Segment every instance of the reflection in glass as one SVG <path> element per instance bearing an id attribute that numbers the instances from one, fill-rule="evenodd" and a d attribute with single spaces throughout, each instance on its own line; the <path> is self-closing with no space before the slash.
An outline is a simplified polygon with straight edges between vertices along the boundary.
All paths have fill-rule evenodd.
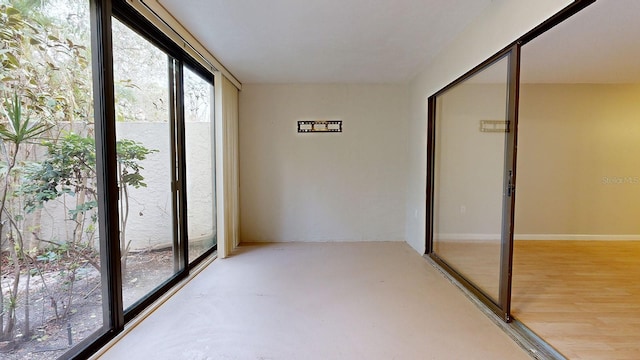
<path id="1" fill-rule="evenodd" d="M 123 286 L 123 301 L 126 309 L 166 281 L 175 273 L 174 260 L 173 200 L 171 182 L 172 167 L 170 101 L 169 86 L 169 56 L 115 19 L 113 19 L 113 43 L 117 133 L 120 228 L 120 245 L 122 254 Z"/>
<path id="2" fill-rule="evenodd" d="M 508 90 L 507 82 L 508 58 L 504 57 L 481 72 L 450 89 L 436 98 L 436 135 L 434 193 L 434 225 L 433 244 L 436 255 L 474 284 L 497 303 L 499 303 L 501 252 L 503 181 L 506 133 L 500 123 L 506 121 Z M 487 120 L 491 122 L 480 125 Z"/>
<path id="3" fill-rule="evenodd" d="M 184 98 L 186 167 L 188 232 L 189 262 L 191 262 L 216 244 L 216 227 L 214 179 L 214 167 L 213 114 L 213 87 L 210 82 L 205 80 L 189 69 L 184 67 Z"/>

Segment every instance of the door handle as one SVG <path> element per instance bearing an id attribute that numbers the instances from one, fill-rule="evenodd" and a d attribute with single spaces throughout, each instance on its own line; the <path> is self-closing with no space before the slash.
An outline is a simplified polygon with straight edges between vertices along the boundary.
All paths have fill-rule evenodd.
<path id="1" fill-rule="evenodd" d="M 509 170 L 508 177 L 508 182 L 506 192 L 508 197 L 511 197 L 515 191 L 515 185 L 513 182 L 513 170 Z"/>

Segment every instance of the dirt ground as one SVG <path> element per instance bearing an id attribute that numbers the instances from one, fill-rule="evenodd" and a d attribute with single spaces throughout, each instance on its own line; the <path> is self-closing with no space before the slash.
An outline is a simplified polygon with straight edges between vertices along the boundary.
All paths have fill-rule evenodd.
<path id="1" fill-rule="evenodd" d="M 33 275 L 30 282 L 30 325 L 32 333 L 29 337 L 24 335 L 24 290 L 19 296 L 15 334 L 15 340 L 0 342 L 0 358 L 4 360 L 43 359 L 57 359 L 76 344 L 100 329 L 103 323 L 102 296 L 99 272 L 87 262 L 77 269 L 72 293 L 71 306 L 65 319 L 61 315 L 67 307 L 68 298 L 69 278 L 60 268 L 50 267 L 40 275 Z M 123 280 L 123 300 L 126 306 L 131 305 L 168 278 L 173 272 L 172 250 L 163 251 L 145 252 L 130 255 L 127 259 L 127 270 Z M 2 288 L 6 295 L 12 279 L 11 274 L 4 273 L 10 269 L 3 263 Z M 56 309 L 59 314 L 56 320 Z M 23 286 L 25 281 L 21 279 Z"/>

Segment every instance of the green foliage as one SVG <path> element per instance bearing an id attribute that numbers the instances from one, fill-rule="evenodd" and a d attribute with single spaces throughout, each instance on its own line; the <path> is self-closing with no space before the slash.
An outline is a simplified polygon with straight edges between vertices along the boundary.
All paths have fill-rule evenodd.
<path id="1" fill-rule="evenodd" d="M 13 340 L 17 317 L 18 296 L 22 297 L 20 304 L 29 302 L 29 275 L 24 286 L 19 286 L 24 274 L 35 276 L 42 273 L 40 268 L 54 262 L 66 267 L 64 271 L 68 290 L 63 317 L 72 312 L 73 288 L 78 266 L 86 261 L 99 269 L 95 254 L 93 234 L 97 217 L 95 196 L 95 153 L 91 127 L 84 128 L 79 125 L 93 123 L 92 79 L 90 57 L 89 3 L 75 0 L 0 0 L 0 222 L 1 246 L 9 252 L 13 279 L 9 287 L 0 286 L 0 340 Z M 40 214 L 25 215 L 48 202 L 66 195 L 70 196 L 62 201 L 73 223 L 73 230 L 66 233 L 60 242 L 39 238 Z M 30 338 L 29 307 L 24 307 L 24 339 Z M 49 292 L 44 276 L 41 282 L 50 297 L 56 318 L 59 318 L 56 298 Z M 47 243 L 54 245 L 42 254 L 37 248 Z M 83 135 L 60 133 L 63 128 L 78 131 Z M 63 227 L 70 229 L 66 218 Z M 44 138 L 53 140 L 42 143 Z"/>
<path id="2" fill-rule="evenodd" d="M 117 142 L 117 159 L 120 170 L 120 184 L 132 186 L 135 188 L 146 187 L 147 185 L 143 182 L 144 178 L 139 172 L 144 168 L 140 165 L 139 161 L 145 160 L 148 155 L 159 151 L 157 150 L 148 149 L 138 142 L 127 139 L 122 139 Z"/>
<path id="3" fill-rule="evenodd" d="M 53 251 L 47 251 L 42 254 L 37 256 L 36 259 L 37 261 L 46 262 L 55 262 L 59 257 L 57 253 Z"/>
<path id="4" fill-rule="evenodd" d="M 86 201 L 69 210 L 69 215 L 71 219 L 75 220 L 79 214 L 88 213 L 97 207 L 95 181 L 95 140 L 90 136 L 83 136 L 73 133 L 67 133 L 59 139 L 42 143 L 47 149 L 47 158 L 40 162 L 32 162 L 25 165 L 23 169 L 23 181 L 17 193 L 23 197 L 25 212 L 30 213 L 41 207 L 47 202 L 67 194 L 73 196 L 81 192 L 88 196 Z M 117 156 L 119 167 L 121 184 L 137 188 L 146 186 L 144 179 L 140 172 L 143 168 L 140 163 L 147 155 L 158 151 L 145 148 L 141 143 L 126 139 L 117 141 Z"/>
<path id="5" fill-rule="evenodd" d="M 93 200 L 92 200 L 77 205 L 75 209 L 70 209 L 69 212 L 70 215 L 72 220 L 76 220 L 78 216 L 78 215 L 86 213 L 93 209 L 97 207 L 98 205 L 97 201 Z M 97 219 L 93 216 L 92 221 L 94 221 Z"/>
<path id="6" fill-rule="evenodd" d="M 0 97 L 5 97 L 9 94 L 17 93 L 24 101 L 25 107 L 42 120 L 51 121 L 57 120 L 72 121 L 78 119 L 85 122 L 91 121 L 92 106 L 91 91 L 91 74 L 88 68 L 90 55 L 89 49 L 80 43 L 90 43 L 84 30 L 75 35 L 68 28 L 68 24 L 58 23 L 45 15 L 49 1 L 33 0 L 11 0 L 9 5 L 0 5 Z"/>
<path id="7" fill-rule="evenodd" d="M 42 268 L 54 267 L 60 270 L 65 281 L 54 286 L 66 288 L 66 299 L 53 298 L 43 276 L 42 283 L 50 297 L 56 319 L 63 318 L 73 312 L 74 284 L 82 274 L 78 269 L 87 262 L 100 271 L 94 239 L 97 222 L 97 196 L 95 143 L 92 126 L 84 126 L 93 122 L 93 106 L 90 41 L 89 2 L 73 0 L 0 0 L 0 224 L 1 246 L 10 253 L 9 265 L 14 277 L 10 289 L 0 288 L 0 340 L 13 339 L 17 316 L 18 294 L 29 302 L 29 276 L 24 293 L 20 284 L 23 275 L 42 276 Z M 147 51 L 151 56 L 142 57 L 159 66 L 161 76 L 150 76 L 147 71 L 140 71 L 140 65 L 130 61 L 129 51 L 120 51 L 125 70 L 115 87 L 126 90 L 117 97 L 118 120 L 158 119 L 167 112 L 168 104 L 161 102 L 166 88 L 167 56 L 161 51 Z M 121 202 L 126 204 L 128 215 L 129 187 L 138 188 L 146 186 L 141 162 L 157 150 L 149 150 L 140 143 L 125 139 L 117 142 L 117 168 Z M 65 219 L 53 219 L 61 238 L 41 238 L 40 221 L 44 213 L 36 211 L 52 200 L 62 205 L 66 213 Z M 30 338 L 29 307 L 25 307 L 24 338 Z M 125 239 L 126 214 L 121 221 L 121 240 Z M 58 314 L 58 301 L 64 304 L 64 313 Z M 149 98 L 159 101 L 144 107 Z M 45 243 L 51 245 L 43 252 L 39 251 Z M 120 41 L 128 47 L 132 42 Z M 129 35 L 138 36 L 127 29 Z"/>
<path id="8" fill-rule="evenodd" d="M 8 124 L 0 123 L 0 137 L 3 141 L 12 143 L 18 146 L 25 142 L 32 141 L 42 134 L 50 129 L 51 125 L 38 121 L 32 122 L 28 116 L 23 117 L 22 110 L 22 105 L 17 94 L 14 94 L 13 98 L 4 102 L 4 112 L 8 120 Z"/>
<path id="9" fill-rule="evenodd" d="M 95 143 L 92 137 L 85 137 L 72 133 L 67 133 L 55 142 L 50 141 L 42 143 L 47 149 L 47 158 L 40 162 L 35 162 L 25 165 L 23 172 L 23 181 L 17 193 L 23 196 L 25 212 L 30 213 L 37 209 L 42 207 L 44 203 L 66 194 L 73 195 L 82 192 L 95 197 L 96 191 L 93 181 L 95 174 Z M 75 209 L 70 210 L 70 215 L 74 220 L 79 212 L 87 212 L 96 206 L 89 206 L 85 204 L 81 204 Z"/>

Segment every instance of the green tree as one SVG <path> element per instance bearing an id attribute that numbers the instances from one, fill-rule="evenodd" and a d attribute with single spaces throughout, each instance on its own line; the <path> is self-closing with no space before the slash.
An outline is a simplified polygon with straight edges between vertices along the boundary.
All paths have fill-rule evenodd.
<path id="1" fill-rule="evenodd" d="M 35 162 L 25 167 L 22 185 L 19 191 L 24 200 L 24 208 L 27 213 L 31 213 L 40 208 L 46 203 L 66 195 L 76 198 L 75 207 L 68 209 L 69 219 L 75 222 L 73 238 L 67 240 L 65 246 L 76 254 L 83 256 L 92 244 L 81 240 L 87 226 L 86 221 L 88 217 L 92 225 L 97 219 L 95 211 L 97 204 L 97 192 L 95 181 L 95 142 L 93 138 L 72 133 L 67 133 L 55 142 L 44 142 L 47 149 L 46 158 L 40 162 Z M 120 239 L 123 267 L 126 267 L 126 259 L 131 241 L 127 241 L 126 233 L 129 214 L 129 187 L 138 188 L 147 186 L 140 171 L 144 169 L 141 163 L 150 154 L 158 151 L 146 148 L 143 144 L 129 139 L 121 139 L 116 142 L 118 179 L 120 195 Z M 90 263 L 99 270 L 99 265 L 95 262 Z M 46 242 L 52 243 L 52 241 L 41 239 Z"/>
<path id="2" fill-rule="evenodd" d="M 130 211 L 129 199 L 129 187 L 139 188 L 147 186 L 140 172 L 143 168 L 140 164 L 140 161 L 145 160 L 148 155 L 159 151 L 148 149 L 138 142 L 127 139 L 122 139 L 117 142 L 117 154 L 120 200 L 119 204 L 120 208 L 120 237 L 121 259 L 123 273 L 126 273 L 126 258 L 129 252 L 131 241 L 127 241 L 126 233 L 128 220 Z"/>
<path id="3" fill-rule="evenodd" d="M 59 121 L 75 122 L 79 120 L 85 122 L 92 122 L 91 75 L 89 64 L 89 48 L 78 43 L 89 43 L 80 39 L 87 36 L 84 30 L 78 30 L 75 36 L 66 28 L 57 24 L 60 20 L 45 17 L 45 6 L 50 2 L 29 0 L 17 1 L 13 0 L 11 5 L 0 5 L 0 80 L 0 98 L 7 98 L 9 94 L 18 94 L 23 100 L 25 108 L 30 110 L 33 115 L 50 122 Z"/>
<path id="4" fill-rule="evenodd" d="M 25 298 L 25 336 L 29 335 L 29 285 L 33 262 L 30 256 L 29 240 L 23 237 L 25 222 L 21 207 L 21 197 L 16 195 L 20 173 L 26 160 L 37 156 L 38 140 L 55 129 L 52 125 L 58 121 L 75 121 L 78 117 L 84 120 L 90 119 L 91 110 L 90 74 L 87 70 L 89 52 L 76 37 L 71 36 L 73 32 L 80 36 L 83 31 L 68 31 L 69 26 L 47 15 L 50 11 L 43 11 L 51 2 L 40 0 L 0 0 L 0 99 L 11 99 L 1 103 L 0 118 L 2 125 L 0 132 L 2 168 L 0 175 L 0 236 L 9 243 L 0 247 L 9 251 L 13 272 L 13 276 L 6 305 L 4 296 L 0 296 L 0 321 L 0 337 L 12 339 L 16 319 L 16 309 L 18 302 L 18 288 L 21 264 L 27 267 Z M 0 285 L 0 294 L 5 294 Z"/>
<path id="5" fill-rule="evenodd" d="M 18 178 L 16 174 L 18 156 L 21 146 L 27 143 L 35 141 L 38 137 L 49 129 L 50 125 L 37 121 L 31 121 L 29 117 L 24 115 L 22 111 L 22 104 L 16 93 L 13 98 L 3 103 L 2 112 L 3 121 L 0 125 L 0 152 L 2 159 L 3 171 L 2 175 L 3 179 L 0 196 L 0 215 L 7 219 L 11 227 L 7 232 L 7 236 L 9 243 L 8 247 L 13 261 L 14 271 L 14 277 L 7 308 L 7 323 L 3 328 L 5 311 L 0 316 L 0 338 L 12 338 L 16 319 L 16 309 L 18 294 L 18 288 L 20 280 L 20 259 L 26 258 L 21 228 L 16 224 L 20 217 L 16 214 L 12 214 L 7 205 L 10 198 L 14 196 L 14 191 L 18 185 Z M 5 233 L 5 222 L 0 220 L 0 235 Z M 4 296 L 0 296 L 0 308 L 4 309 Z M 28 282 L 30 278 L 30 271 L 27 272 L 27 294 L 28 292 Z M 30 270 L 29 262 L 26 262 L 28 270 Z M 0 293 L 4 293 L 0 287 Z"/>
<path id="6" fill-rule="evenodd" d="M 25 336 L 29 335 L 29 282 L 33 271 L 38 274 L 42 265 L 31 258 L 44 259 L 46 254 L 40 253 L 42 243 L 71 260 L 63 272 L 68 286 L 65 312 L 55 318 L 66 317 L 71 307 L 71 294 L 78 264 L 88 262 L 96 268 L 100 268 L 94 241 L 97 213 L 95 169 L 95 144 L 93 138 L 92 78 L 90 64 L 88 7 L 86 2 L 74 0 L 0 0 L 0 123 L 3 127 L 0 131 L 0 242 L 0 249 L 9 250 L 11 269 L 2 275 L 9 275 L 13 282 L 7 292 L 0 286 L 0 294 L 9 294 L 8 298 L 0 297 L 0 337 L 11 338 L 16 322 L 16 308 L 18 304 L 18 283 L 26 280 L 27 292 L 20 300 L 25 302 Z M 136 120 L 154 121 L 167 113 L 168 103 L 156 100 L 163 98 L 167 80 L 163 77 L 152 77 L 140 72 L 136 64 L 130 64 L 130 51 L 138 51 L 142 44 L 126 37 L 115 53 L 124 60 L 117 86 L 129 90 L 116 103 L 119 121 Z M 129 245 L 125 238 L 129 211 L 129 188 L 145 187 L 141 161 L 157 150 L 149 150 L 139 143 L 126 139 L 117 142 L 122 234 L 119 240 L 122 245 L 124 265 Z M 67 234 L 43 236 L 39 224 L 46 203 L 54 200 L 64 205 L 66 217 L 61 228 Z M 161 52 L 148 52 L 147 62 L 167 64 L 167 57 Z M 124 26 L 116 22 L 113 36 L 119 39 L 118 30 L 125 36 L 135 37 L 131 31 L 123 31 Z M 26 279 L 20 271 L 22 265 L 27 267 Z M 152 102 L 139 101 L 138 97 L 151 98 Z"/>

